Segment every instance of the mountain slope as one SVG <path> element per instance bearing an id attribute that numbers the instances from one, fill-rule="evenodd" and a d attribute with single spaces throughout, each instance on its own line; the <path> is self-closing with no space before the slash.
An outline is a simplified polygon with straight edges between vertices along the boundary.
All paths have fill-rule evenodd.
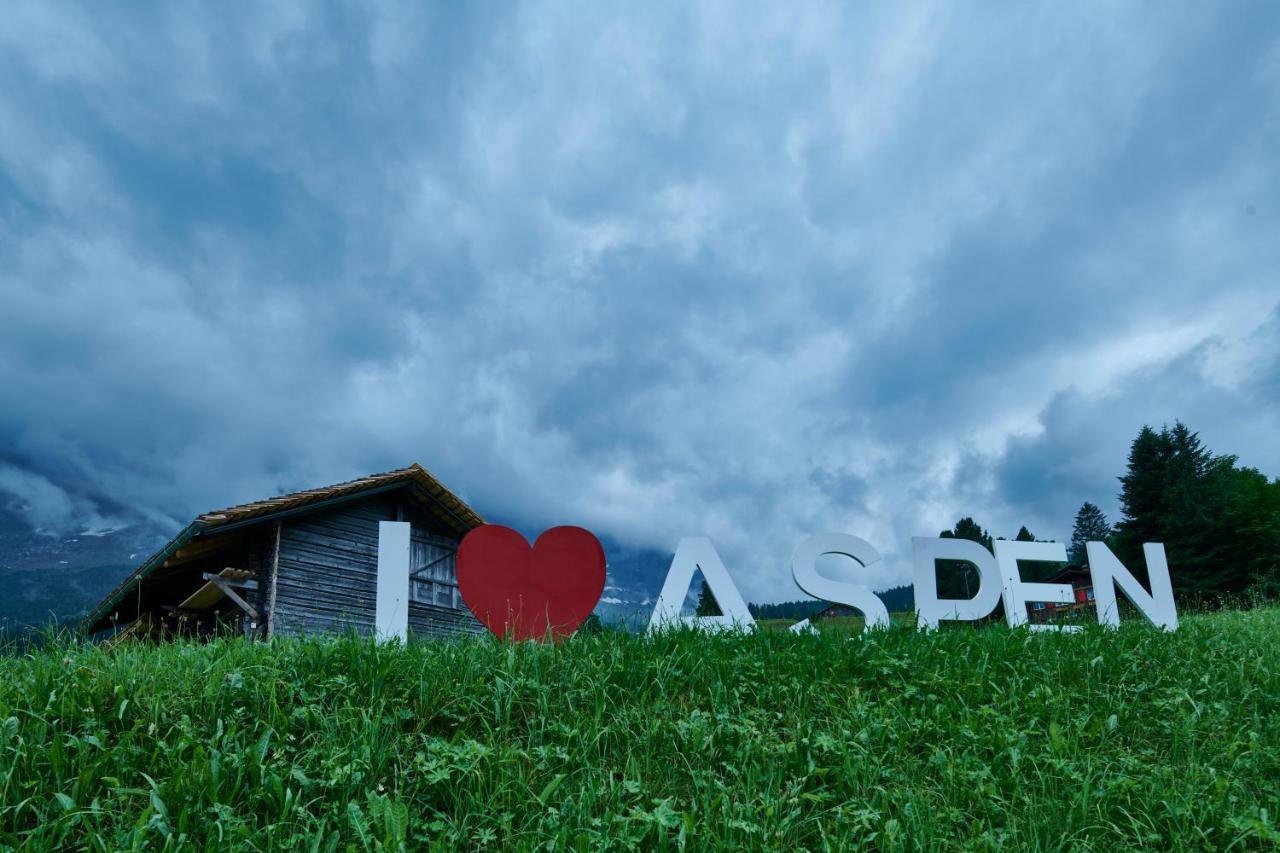
<path id="1" fill-rule="evenodd" d="M 32 529 L 21 515 L 8 508 L 0 507 L 0 586 L 4 591 L 0 598 L 0 627 L 10 630 L 68 621 L 81 615 L 94 605 L 139 563 L 162 546 L 168 538 L 166 532 L 144 522 L 107 530 L 83 531 L 70 535 Z"/>

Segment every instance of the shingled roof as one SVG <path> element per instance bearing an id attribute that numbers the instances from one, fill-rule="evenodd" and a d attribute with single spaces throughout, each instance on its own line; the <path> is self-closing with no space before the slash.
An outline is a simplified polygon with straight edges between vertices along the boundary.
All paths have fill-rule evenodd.
<path id="1" fill-rule="evenodd" d="M 483 519 L 470 507 L 419 464 L 415 463 L 407 467 L 379 474 L 374 474 L 329 486 L 300 491 L 201 514 L 196 520 L 207 529 L 225 526 L 310 506 L 317 503 L 325 503 L 355 494 L 381 490 L 409 482 L 416 483 L 438 502 L 437 513 L 443 522 L 462 533 L 484 523 Z"/>
<path id="2" fill-rule="evenodd" d="M 158 552 L 143 563 L 112 590 L 85 620 L 84 624 L 90 628 L 104 618 L 126 594 L 154 571 L 163 566 L 194 539 L 206 534 L 213 534 L 275 518 L 309 511 L 353 498 L 412 485 L 419 487 L 427 507 L 447 528 L 457 531 L 459 535 L 485 523 L 482 517 L 418 463 L 403 468 L 363 477 L 328 486 L 290 493 L 201 514 L 181 531 Z"/>

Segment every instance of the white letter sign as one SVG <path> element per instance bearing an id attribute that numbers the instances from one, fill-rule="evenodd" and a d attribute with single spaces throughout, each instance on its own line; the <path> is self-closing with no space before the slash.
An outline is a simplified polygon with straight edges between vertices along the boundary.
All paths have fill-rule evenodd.
<path id="1" fill-rule="evenodd" d="M 1140 583 L 1115 557 L 1105 543 L 1089 541 L 1086 545 L 1099 622 L 1110 627 L 1119 626 L 1119 616 L 1115 589 L 1118 585 L 1133 605 L 1154 625 L 1171 631 L 1177 629 L 1178 621 L 1166 557 L 1162 544 L 1146 543 L 1143 547 L 1151 593 L 1147 593 Z"/>
<path id="2" fill-rule="evenodd" d="M 410 551 L 410 522 L 381 521 L 379 525 L 379 539 L 377 557 L 376 596 L 374 635 L 377 640 L 399 639 L 403 642 L 407 640 Z"/>
<path id="3" fill-rule="evenodd" d="M 941 620 L 975 621 L 992 612 L 1000 598 L 1002 585 L 1000 571 L 994 556 L 978 542 L 960 538 L 913 538 L 914 590 L 919 630 L 935 629 Z M 939 560 L 951 560 L 969 563 L 977 570 L 979 577 L 978 588 L 971 599 L 939 599 L 937 589 L 937 572 L 936 565 Z"/>
<path id="4" fill-rule="evenodd" d="M 751 631 L 754 627 L 754 619 L 709 539 L 700 537 L 685 537 L 680 540 L 670 568 L 651 617 L 649 632 L 682 626 L 700 628 L 707 630 Z M 695 570 L 701 570 L 706 583 L 721 610 L 722 616 L 700 616 L 682 617 L 680 613 L 693 580 Z"/>
<path id="5" fill-rule="evenodd" d="M 888 611 L 881 599 L 868 586 L 838 581 L 824 577 L 817 572 L 817 561 L 820 556 L 831 554 L 847 556 L 865 567 L 880 560 L 881 555 L 872 545 L 859 537 L 847 534 L 827 533 L 813 536 L 803 541 L 796 549 L 792 562 L 793 580 L 802 591 L 816 598 L 850 606 L 862 612 L 864 616 L 864 632 L 876 628 L 887 628 L 890 623 Z M 797 630 L 807 626 L 807 620 L 792 628 Z"/>
<path id="6" fill-rule="evenodd" d="M 1029 603 L 1074 604 L 1078 592 L 1084 602 L 1088 594 L 1065 583 L 1023 582 L 1019 562 L 1067 563 L 1064 543 L 1009 540 L 994 540 L 994 555 L 980 543 L 963 538 L 913 538 L 914 596 L 918 629 L 933 630 L 943 621 L 976 621 L 990 615 L 1002 598 L 1008 625 L 1036 631 L 1080 632 L 1082 625 L 1056 622 L 1054 608 L 1041 608 L 1048 618 L 1034 623 L 1028 618 Z M 708 538 L 688 537 L 681 539 L 649 622 L 649 632 L 681 626 L 714 630 L 751 631 L 755 620 Z M 882 559 L 878 550 L 867 541 L 851 534 L 825 533 L 804 539 L 793 554 L 791 569 L 794 581 L 804 593 L 821 600 L 845 605 L 864 614 L 864 632 L 892 624 L 884 601 L 864 584 L 825 576 L 818 571 L 818 561 L 826 554 L 849 557 L 863 570 Z M 1144 543 L 1151 593 L 1124 567 L 1103 542 L 1086 543 L 1099 622 L 1112 627 L 1119 625 L 1116 594 L 1117 586 L 1154 626 L 1175 631 L 1179 624 L 1163 545 Z M 939 598 L 937 573 L 940 560 L 968 563 L 978 572 L 979 584 L 970 599 Z M 700 570 L 721 609 L 722 616 L 681 616 L 695 573 Z M 815 631 L 809 618 L 789 626 L 794 633 Z"/>
<path id="7" fill-rule="evenodd" d="M 1028 625 L 1027 603 L 1032 602 L 1051 602 L 1057 604 L 1068 604 L 1074 600 L 1072 587 L 1067 584 L 1028 583 L 1021 580 L 1018 561 L 1068 562 L 1063 543 L 996 540 L 994 544 L 996 559 L 1001 571 L 1004 583 L 1003 595 L 1007 622 L 1011 626 Z M 1061 626 L 1045 624 L 1030 625 L 1030 630 L 1079 630 L 1080 626 Z"/>

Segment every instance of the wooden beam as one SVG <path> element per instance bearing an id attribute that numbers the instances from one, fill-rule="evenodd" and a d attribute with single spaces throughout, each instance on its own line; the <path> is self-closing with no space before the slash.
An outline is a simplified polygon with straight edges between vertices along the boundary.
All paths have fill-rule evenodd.
<path id="1" fill-rule="evenodd" d="M 215 574 L 208 572 L 203 572 L 202 577 L 207 581 L 215 582 L 218 586 L 226 585 L 248 590 L 256 590 L 258 587 L 258 581 L 247 578 L 238 578 L 233 575 L 221 574 Z"/>
<path id="2" fill-rule="evenodd" d="M 243 544 L 246 537 L 242 532 L 234 535 L 225 535 L 220 531 L 214 531 L 202 537 L 194 539 L 181 547 L 165 562 L 166 567 L 178 565 L 206 557 L 220 550 L 237 547 Z"/>
<path id="3" fill-rule="evenodd" d="M 216 604 L 224 594 L 223 589 L 210 579 L 216 577 L 223 580 L 238 581 L 243 581 L 253 576 L 249 571 L 227 567 L 217 577 L 203 572 L 206 583 L 180 603 L 179 607 L 190 610 L 207 610 Z"/>
<path id="4" fill-rule="evenodd" d="M 208 576 L 208 581 L 216 586 L 229 598 L 250 616 L 255 621 L 258 617 L 257 611 L 240 596 L 231 585 L 227 584 L 227 579 L 219 576 Z"/>
<path id="5" fill-rule="evenodd" d="M 413 580 L 419 579 L 420 575 L 430 569 L 456 555 L 456 549 L 448 552 L 432 561 L 412 571 L 409 577 Z"/>

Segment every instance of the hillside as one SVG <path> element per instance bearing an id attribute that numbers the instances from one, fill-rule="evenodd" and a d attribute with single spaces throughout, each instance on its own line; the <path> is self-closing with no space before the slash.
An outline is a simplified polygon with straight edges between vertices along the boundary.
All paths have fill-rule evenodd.
<path id="1" fill-rule="evenodd" d="M 6 593 L 0 597 L 0 630 L 19 630 L 29 626 L 44 626 L 53 621 L 68 621 L 82 614 L 112 588 L 139 562 L 160 548 L 168 538 L 167 533 L 152 525 L 140 522 L 113 529 L 55 533 L 33 529 L 20 514 L 0 505 L 0 581 Z"/>
<path id="2" fill-rule="evenodd" d="M 1074 635 L 1029 634 L 997 626 L 919 634 L 905 628 L 858 639 L 762 632 L 746 638 L 676 634 L 652 640 L 613 632 L 572 639 L 559 647 L 507 646 L 488 640 L 378 647 L 351 639 L 102 648 L 66 645 L 0 662 L 0 846 L 174 849 L 186 845 L 223 849 L 397 849 L 404 845 L 651 849 L 667 847 L 872 848 L 1249 847 L 1280 841 L 1280 609 L 1189 616 L 1177 634 L 1160 634 L 1141 624 Z"/>

